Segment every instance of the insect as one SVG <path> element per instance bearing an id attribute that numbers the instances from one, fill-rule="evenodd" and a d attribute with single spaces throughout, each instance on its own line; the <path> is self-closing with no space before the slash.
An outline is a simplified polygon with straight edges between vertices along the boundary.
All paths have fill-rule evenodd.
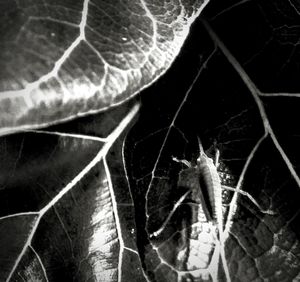
<path id="1" fill-rule="evenodd" d="M 200 139 L 198 138 L 200 153 L 195 165 L 186 160 L 180 160 L 175 157 L 171 158 L 177 162 L 182 163 L 188 167 L 180 172 L 177 185 L 188 188 L 188 190 L 175 204 L 172 211 L 169 214 L 160 228 L 149 236 L 158 236 L 164 229 L 176 210 L 190 193 L 194 194 L 191 198 L 199 198 L 204 213 L 207 221 L 217 223 L 219 232 L 223 229 L 222 197 L 222 191 L 221 184 L 216 165 L 219 160 L 219 152 L 217 149 L 216 152 L 215 161 L 206 155 L 203 149 Z"/>
<path id="2" fill-rule="evenodd" d="M 202 269 L 211 269 L 211 274 L 217 281 L 218 266 L 220 257 L 225 266 L 225 256 L 222 245 L 223 239 L 223 221 L 222 198 L 222 192 L 221 181 L 217 170 L 217 166 L 219 159 L 219 152 L 217 149 L 214 160 L 206 155 L 203 149 L 200 139 L 198 139 L 199 145 L 199 156 L 196 161 L 195 165 L 186 160 L 180 160 L 174 157 L 172 160 L 183 164 L 188 167 L 182 170 L 179 175 L 177 186 L 188 189 L 175 204 L 160 228 L 150 235 L 150 239 L 159 236 L 163 231 L 177 209 L 189 195 L 191 203 L 198 205 L 198 209 L 194 211 L 201 228 L 193 235 L 191 234 L 190 250 L 184 248 L 183 252 L 187 251 L 186 255 L 187 269 L 197 267 L 196 259 L 199 265 L 203 262 Z M 192 248 L 198 255 L 193 259 L 189 259 L 189 253 L 193 253 Z M 230 281 L 228 270 L 224 267 L 227 279 L 227 281 Z M 201 237 L 200 242 L 193 243 Z M 206 231 L 202 228 L 208 228 Z"/>
<path id="3" fill-rule="evenodd" d="M 214 158 L 210 157 L 205 153 L 200 139 L 198 137 L 199 149 L 199 156 L 195 163 L 173 157 L 173 161 L 184 164 L 187 168 L 184 168 L 179 174 L 177 186 L 188 190 L 174 204 L 173 209 L 169 212 L 167 217 L 159 228 L 154 232 L 150 234 L 150 239 L 157 237 L 164 231 L 167 225 L 176 211 L 184 202 L 188 197 L 189 204 L 198 204 L 195 213 L 197 217 L 197 221 L 200 227 L 196 231 L 197 235 L 190 233 L 188 235 L 191 240 L 189 243 L 189 248 L 183 247 L 180 253 L 185 254 L 186 269 L 189 270 L 201 263 L 204 262 L 203 266 L 199 267 L 199 271 L 207 270 L 211 276 L 213 281 L 218 281 L 219 266 L 222 266 L 226 279 L 226 281 L 231 281 L 230 275 L 225 254 L 225 250 L 224 245 L 225 241 L 224 230 L 224 219 L 222 197 L 223 189 L 236 192 L 248 197 L 263 213 L 273 214 L 272 212 L 263 210 L 251 195 L 241 189 L 237 189 L 223 185 L 218 171 L 220 154 L 218 149 L 214 148 L 215 154 Z M 197 252 L 197 258 L 189 257 L 189 254 Z M 212 231 L 204 231 L 207 226 Z"/>
<path id="4" fill-rule="evenodd" d="M 222 190 L 220 178 L 217 170 L 217 166 L 219 159 L 219 152 L 220 151 L 216 150 L 216 155 L 214 160 L 206 155 L 203 149 L 200 139 L 199 139 L 199 157 L 197 158 L 196 165 L 194 166 L 186 160 L 180 160 L 174 157 L 173 156 L 173 160 L 177 162 L 182 163 L 188 167 L 180 172 L 178 181 L 178 185 L 184 187 L 189 188 L 191 193 L 194 193 L 194 197 L 197 197 L 200 201 L 201 206 L 204 213 L 207 221 L 217 223 L 219 231 L 223 229 L 222 199 Z"/>
<path id="5" fill-rule="evenodd" d="M 197 158 L 196 165 L 192 165 L 192 163 L 186 160 L 177 159 L 176 157 L 172 157 L 173 161 L 183 164 L 188 167 L 180 172 L 177 185 L 190 189 L 175 203 L 173 208 L 159 229 L 152 233 L 149 237 L 156 237 L 163 231 L 177 209 L 183 202 L 190 193 L 193 193 L 195 197 L 198 197 L 207 221 L 212 223 L 218 227 L 219 239 L 222 237 L 224 220 L 223 222 L 222 193 L 222 189 L 235 192 L 235 188 L 226 186 L 221 184 L 221 180 L 219 176 L 218 170 L 220 153 L 218 149 L 215 149 L 215 156 L 214 160 L 205 154 L 200 138 L 198 138 L 199 148 L 199 157 Z M 274 215 L 275 213 L 269 210 L 264 210 L 249 193 L 240 189 L 236 192 L 247 197 L 248 197 L 253 204 L 258 207 L 261 212 L 267 214 Z"/>

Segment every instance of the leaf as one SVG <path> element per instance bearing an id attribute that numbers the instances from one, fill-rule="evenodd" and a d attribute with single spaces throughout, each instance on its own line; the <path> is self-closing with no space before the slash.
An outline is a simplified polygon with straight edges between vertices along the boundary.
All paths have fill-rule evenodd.
<path id="1" fill-rule="evenodd" d="M 132 214 L 130 198 L 126 199 L 125 188 L 120 181 L 112 185 L 113 173 L 113 165 L 109 166 L 109 154 L 116 153 L 118 162 L 122 161 L 121 153 L 122 135 L 138 111 L 139 106 L 132 103 L 122 109 L 114 110 L 102 115 L 102 119 L 108 114 L 116 117 L 102 129 L 104 133 L 110 128 L 105 138 L 82 134 L 62 133 L 55 131 L 34 131 L 1 138 L 1 195 L 0 240 L 1 244 L 0 265 L 0 281 L 55 281 L 60 280 L 69 281 L 73 280 L 114 281 L 127 281 L 128 274 L 142 281 L 138 266 L 140 262 L 135 249 L 134 232 L 134 223 L 125 222 L 127 230 L 121 222 Z M 115 197 L 118 189 L 124 194 L 118 210 Z M 122 171 L 118 170 L 118 177 L 122 177 Z M 137 269 L 128 273 L 126 269 Z"/>
<path id="2" fill-rule="evenodd" d="M 38 1 L 6 1 L 1 2 L 1 43 L 0 62 L 1 66 L 0 81 L 0 131 L 2 135 L 30 128 L 38 128 L 100 111 L 121 103 L 134 95 L 150 84 L 165 72 L 177 55 L 187 35 L 191 24 L 207 3 L 201 0 L 191 1 L 152 1 L 146 0 L 124 1 L 116 1 L 112 4 L 104 1 L 47 1 L 42 3 Z"/>
<path id="3" fill-rule="evenodd" d="M 298 48 L 294 34 L 297 34 L 297 6 L 295 2 L 263 1 L 247 1 L 215 1 L 208 6 L 204 18 L 194 24 L 189 37 L 169 71 L 150 87 L 144 90 L 141 96 L 142 105 L 139 118 L 133 118 L 136 108 L 132 100 L 102 113 L 78 119 L 42 130 L 31 130 L 9 136 L 2 136 L 0 140 L 0 280 L 21 281 L 155 281 L 252 281 L 299 281 L 299 203 L 298 102 L 299 92 L 297 60 Z M 197 179 L 194 168 L 189 169 L 180 160 L 185 160 L 194 166 L 199 155 L 198 136 L 201 140 L 206 154 L 214 159 L 216 146 L 220 152 L 219 174 L 223 185 L 223 199 L 224 231 L 221 237 L 217 225 L 203 216 L 203 200 L 199 200 L 199 186 L 191 189 L 187 182 L 195 183 Z M 103 156 L 94 166 L 90 162 L 102 151 Z M 126 121 L 126 129 L 114 131 L 122 121 Z M 104 146 L 110 149 L 104 153 Z"/>
<path id="4" fill-rule="evenodd" d="M 135 209 L 137 228 L 137 244 L 143 267 L 150 281 L 279 281 L 298 281 L 300 276 L 299 227 L 299 204 L 300 195 L 298 139 L 299 129 L 297 114 L 300 86 L 298 82 L 299 73 L 298 62 L 299 49 L 296 42 L 300 32 L 298 24 L 299 10 L 296 2 L 264 1 L 231 1 L 230 5 L 215 1 L 206 10 L 202 22 L 197 22 L 193 28 L 190 41 L 186 42 L 182 56 L 176 60 L 169 72 L 153 87 L 144 91 L 141 116 L 129 134 L 125 146 L 126 163 Z M 174 161 L 174 157 L 195 164 L 199 153 L 197 137 L 201 138 L 205 150 L 212 158 L 215 145 L 220 151 L 220 176 L 223 185 L 231 186 L 235 192 L 224 190 L 223 210 L 225 219 L 223 239 L 214 236 L 214 224 L 203 218 L 202 203 L 197 196 L 198 185 L 190 193 L 180 180 L 187 169 L 185 165 Z M 192 171 L 188 170 L 189 181 L 194 182 Z"/>

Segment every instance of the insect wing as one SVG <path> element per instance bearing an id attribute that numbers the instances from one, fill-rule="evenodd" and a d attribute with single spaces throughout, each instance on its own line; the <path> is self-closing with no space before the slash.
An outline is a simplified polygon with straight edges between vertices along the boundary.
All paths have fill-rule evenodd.
<path id="1" fill-rule="evenodd" d="M 212 213 L 212 217 L 215 222 L 217 222 L 218 227 L 220 232 L 222 232 L 223 226 L 222 198 L 222 191 L 220 178 L 216 167 L 213 162 L 211 158 L 208 157 L 204 154 L 198 158 L 198 164 L 200 179 L 200 185 L 202 188 L 202 192 L 208 201 L 207 205 Z"/>
<path id="2" fill-rule="evenodd" d="M 202 178 L 198 168 L 192 168 L 187 168 L 180 172 L 178 183 L 178 186 L 181 187 L 189 189 L 191 192 L 190 199 L 191 197 L 191 202 L 197 204 L 201 206 L 199 211 L 197 212 L 204 213 L 207 222 L 212 220 L 212 216 L 211 209 L 207 204 L 207 192 L 204 190 L 201 184 L 201 178 Z M 205 190 L 207 188 L 205 187 L 204 187 Z"/>

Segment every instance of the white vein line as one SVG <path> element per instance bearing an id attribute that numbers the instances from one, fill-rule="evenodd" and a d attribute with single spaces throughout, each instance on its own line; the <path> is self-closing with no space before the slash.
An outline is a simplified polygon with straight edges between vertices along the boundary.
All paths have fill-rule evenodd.
<path id="1" fill-rule="evenodd" d="M 173 215 L 176 211 L 179 206 L 180 206 L 187 196 L 191 191 L 189 190 L 177 201 L 173 207 L 173 209 L 169 212 L 167 217 L 164 221 L 161 227 L 157 230 L 151 234 L 150 233 L 151 238 L 152 236 L 156 237 L 160 235 L 161 233 L 166 227 Z"/>
<path id="2" fill-rule="evenodd" d="M 158 254 L 158 257 L 161 262 L 161 263 L 157 265 L 157 266 L 154 270 L 154 272 L 159 268 L 161 267 L 161 264 L 163 264 L 167 266 L 172 270 L 175 272 L 179 273 L 183 271 L 178 271 L 174 266 L 170 264 L 162 257 L 161 258 Z M 158 250 L 156 248 L 152 248 L 156 251 Z M 189 273 L 188 271 L 185 272 Z"/>
<path id="3" fill-rule="evenodd" d="M 124 151 L 125 153 L 125 142 L 123 142 L 122 147 L 122 157 L 124 168 L 125 176 L 127 180 L 127 183 L 130 183 L 128 174 L 126 165 Z M 143 275 L 147 282 L 151 282 L 150 281 L 143 267 L 141 267 L 141 272 L 142 270 Z M 129 193 L 133 204 L 133 208 L 135 208 L 135 207 L 132 194 L 130 187 L 128 187 Z M 142 266 L 141 258 L 138 252 L 139 251 L 132 250 L 133 252 L 137 254 L 138 258 L 139 261 Z M 125 247 L 126 249 L 128 248 L 126 247 Z M 136 226 L 135 227 L 136 229 Z"/>
<path id="4" fill-rule="evenodd" d="M 101 80 L 101 84 L 94 88 L 97 90 L 99 90 L 105 86 L 106 77 L 108 72 L 108 70 L 109 68 L 119 73 L 124 74 L 126 74 L 122 77 L 125 78 L 127 74 L 133 71 L 133 69 L 132 68 L 124 70 L 125 69 L 121 69 L 113 65 L 108 63 L 106 59 L 101 54 L 93 44 L 87 40 L 85 42 L 98 57 L 103 63 L 104 65 L 105 70 L 103 79 Z M 91 31 L 95 32 L 91 27 L 87 26 Z M 110 52 L 112 55 L 116 55 L 112 52 L 108 51 L 105 52 L 108 53 Z M 126 78 L 127 80 L 127 84 L 128 82 L 128 78 Z M 148 62 L 146 59 L 145 62 Z"/>
<path id="5" fill-rule="evenodd" d="M 288 0 L 288 1 L 298 15 L 300 15 L 300 13 L 296 6 L 293 4 L 291 0 Z"/>
<path id="6" fill-rule="evenodd" d="M 86 135 L 82 134 L 77 134 L 67 133 L 52 131 L 37 130 L 31 129 L 24 129 L 23 132 L 27 132 L 32 133 L 39 134 L 56 135 L 62 137 L 68 137 L 80 139 L 95 141 L 102 142 L 107 142 L 107 138 L 103 138 L 99 137 Z"/>
<path id="7" fill-rule="evenodd" d="M 220 246 L 219 255 L 220 253 L 222 263 L 226 278 L 226 281 L 229 282 L 231 281 L 228 265 L 226 260 L 224 244 L 223 243 L 225 242 L 224 237 L 224 232 L 220 232 L 220 234 L 223 234 L 220 236 L 220 240 L 219 244 Z"/>
<path id="8" fill-rule="evenodd" d="M 283 93 L 285 92 L 279 93 L 267 93 L 259 92 L 258 94 L 259 96 L 268 97 L 288 97 L 292 98 L 296 97 L 300 97 L 300 93 Z"/>
<path id="9" fill-rule="evenodd" d="M 150 138 L 152 138 L 152 137 L 157 135 L 164 131 L 167 131 L 168 127 L 167 125 L 166 127 L 164 127 L 150 133 L 146 136 L 140 139 L 135 142 L 135 146 L 139 145 L 139 144 L 144 142 Z"/>
<path id="10" fill-rule="evenodd" d="M 125 142 L 123 142 L 122 145 L 122 161 L 124 169 L 125 179 L 126 177 L 126 183 L 128 184 L 127 188 L 131 199 L 131 203 L 133 204 L 128 203 L 130 204 L 121 204 L 124 205 L 128 205 L 132 207 L 134 209 L 135 207 L 134 203 L 135 203 L 133 198 L 132 191 L 131 191 L 129 183 L 130 183 L 129 177 L 126 165 L 125 154 Z M 125 140 L 127 139 L 125 136 Z M 136 229 L 136 226 L 135 227 Z"/>
<path id="11" fill-rule="evenodd" d="M 108 141 L 105 143 L 99 152 L 93 160 L 64 188 L 61 192 L 57 194 L 57 196 L 53 198 L 53 200 L 48 203 L 40 212 L 43 213 L 47 212 L 49 208 L 53 206 L 57 201 L 59 199 L 67 192 L 76 184 L 80 181 L 83 176 L 88 172 L 106 155 L 108 151 L 115 141 L 130 122 L 133 118 L 137 112 L 139 108 L 139 104 L 136 104 L 127 115 L 116 128 L 107 138 Z"/>
<path id="12" fill-rule="evenodd" d="M 125 73 L 125 74 L 133 70 L 131 69 L 125 70 L 117 68 L 117 67 L 112 65 L 107 62 L 101 54 L 94 46 L 91 42 L 87 41 L 86 42 L 86 43 L 91 49 L 98 57 L 103 63 L 106 70 L 105 75 L 107 75 L 108 69 L 109 68 L 115 70 L 117 72 L 121 73 Z M 104 86 L 104 83 L 101 82 L 101 84 L 99 86 L 95 87 L 96 90 L 99 89 Z M 104 81 L 105 81 L 104 77 L 103 80 Z"/>
<path id="13" fill-rule="evenodd" d="M 267 136 L 266 132 L 258 141 L 253 148 L 248 157 L 242 171 L 237 184 L 234 194 L 231 201 L 229 210 L 226 223 L 225 228 L 223 235 L 224 235 L 224 241 L 228 237 L 229 231 L 231 227 L 233 217 L 235 213 L 237 207 L 236 202 L 237 204 L 237 199 L 239 195 L 239 191 L 241 188 L 245 175 L 252 160 L 254 156 L 254 155 L 263 141 Z"/>
<path id="14" fill-rule="evenodd" d="M 76 28 L 78 28 L 78 24 L 70 22 L 63 20 L 53 18 L 50 16 L 44 16 L 46 17 L 38 16 L 29 16 L 28 18 L 28 22 L 33 21 L 38 21 L 45 20 L 61 24 L 65 24 L 64 25 Z"/>
<path id="15" fill-rule="evenodd" d="M 271 127 L 269 128 L 269 132 L 275 146 L 281 155 L 281 156 L 285 162 L 290 172 L 297 184 L 300 189 L 300 179 L 296 171 L 295 170 L 293 165 L 286 154 L 278 141 L 278 140 L 275 135 Z"/>
<path id="16" fill-rule="evenodd" d="M 200 76 L 202 72 L 206 67 L 206 66 L 209 61 L 213 56 L 216 50 L 216 48 L 215 48 L 208 57 L 202 65 L 200 69 L 198 71 L 195 77 L 187 91 L 182 101 L 171 122 L 170 126 L 169 126 L 165 137 L 160 148 L 156 161 L 152 170 L 151 175 L 152 175 L 150 183 L 149 183 L 145 198 L 146 198 L 146 217 L 149 217 L 148 210 L 148 196 L 152 183 L 155 178 L 155 172 L 163 150 L 167 141 L 172 128 L 174 127 L 175 123 L 176 120 L 188 97 L 194 86 Z"/>
<path id="17" fill-rule="evenodd" d="M 21 276 L 18 272 L 18 276 L 23 280 L 21 281 L 28 282 L 22 277 L 24 276 Z"/>
<path id="18" fill-rule="evenodd" d="M 177 230 L 170 234 L 169 233 L 169 237 L 165 238 L 164 241 L 155 244 L 155 245 L 154 249 L 157 250 L 161 248 L 164 245 L 174 239 L 174 235 L 175 237 L 179 232 L 181 236 L 184 239 L 196 242 L 196 239 L 192 239 L 187 237 L 184 233 L 185 232 L 189 229 L 192 225 L 181 229 L 177 229 Z M 160 258 L 159 254 L 158 255 Z"/>
<path id="19" fill-rule="evenodd" d="M 140 52 L 140 53 L 144 55 L 144 57 L 143 61 L 140 62 L 140 65 L 143 65 L 148 62 L 147 57 L 149 54 L 149 52 L 142 49 L 135 40 L 128 35 L 130 38 L 130 39 L 127 43 L 127 44 L 131 44 L 130 43 L 136 47 Z M 104 36 L 106 35 L 100 34 L 100 33 L 89 26 L 87 24 L 86 29 L 87 29 L 91 30 L 89 31 L 96 34 L 95 35 L 98 37 L 101 37 L 108 41 L 113 41 L 111 42 L 115 43 L 111 38 Z M 125 71 L 128 71 L 135 70 L 140 67 L 133 67 L 130 63 L 130 68 Z M 133 54 L 128 51 L 127 52 L 123 51 L 124 55 L 126 53 L 130 56 Z M 111 53 L 112 55 L 116 55 L 111 51 L 106 51 L 104 52 L 108 54 Z M 141 31 L 140 32 L 147 34 L 145 32 Z M 128 63 L 128 59 L 126 57 L 126 59 Z M 90 42 L 86 41 L 87 42 L 90 44 L 91 44 Z M 148 33 L 147 35 L 149 37 L 150 37 Z M 94 47 L 93 50 L 95 49 Z"/>
<path id="20" fill-rule="evenodd" d="M 247 253 L 247 247 L 245 246 L 244 245 L 240 240 L 237 234 L 236 234 L 232 232 L 230 232 L 231 236 L 237 241 L 237 243 L 242 250 L 246 253 L 252 258 L 255 259 L 248 251 Z"/>
<path id="21" fill-rule="evenodd" d="M 263 104 L 259 97 L 260 90 L 257 88 L 243 68 L 233 55 L 230 52 L 224 44 L 219 38 L 206 21 L 202 20 L 203 23 L 211 37 L 215 42 L 229 62 L 236 71 L 249 90 L 259 110 L 264 127 L 266 134 L 269 134 L 275 146 L 281 155 L 298 186 L 300 189 L 300 180 L 292 164 L 279 143 L 276 137 L 270 124 Z"/>
<path id="22" fill-rule="evenodd" d="M 20 254 L 16 260 L 14 265 L 7 279 L 6 280 L 7 282 L 11 280 L 12 276 L 20 262 L 27 249 L 31 244 L 34 235 L 38 227 L 40 221 L 47 211 L 51 208 L 67 193 L 87 174 L 90 170 L 104 158 L 111 147 L 120 135 L 132 120 L 137 113 L 140 107 L 140 104 L 135 104 L 131 110 L 109 136 L 108 135 L 107 141 L 100 150 L 95 157 L 78 175 L 59 192 L 46 206 L 39 211 L 37 219 L 27 240 Z"/>
<path id="23" fill-rule="evenodd" d="M 122 230 L 119 217 L 117 203 L 114 190 L 113 189 L 113 185 L 108 165 L 106 159 L 104 157 L 103 161 L 107 179 L 108 181 L 108 185 L 110 193 L 112 206 L 113 208 L 113 213 L 115 220 L 116 227 L 119 240 L 120 250 L 119 249 L 118 266 L 118 282 L 122 282 L 122 268 L 123 264 L 122 263 L 124 251 L 124 242 L 122 234 Z"/>
<path id="24" fill-rule="evenodd" d="M 209 273 L 212 278 L 212 281 L 217 282 L 218 280 L 218 271 L 219 267 L 220 251 L 220 243 L 218 240 L 217 243 L 216 242 L 215 247 L 210 264 L 209 263 L 208 269 L 207 267 Z"/>
<path id="25" fill-rule="evenodd" d="M 79 25 L 80 29 L 80 33 L 79 37 L 83 39 L 81 40 L 85 40 L 85 28 L 87 24 L 88 11 L 89 5 L 89 0 L 84 0 L 83 7 L 82 16 L 81 21 Z"/>
<path id="26" fill-rule="evenodd" d="M 118 27 L 122 28 L 123 26 L 121 22 L 114 18 L 114 13 L 115 11 L 112 12 L 112 15 L 106 12 L 106 9 L 102 7 L 101 8 L 97 5 L 92 2 L 89 4 L 94 7 L 94 9 L 98 11 L 101 15 L 102 13 L 101 18 L 104 18 L 103 15 L 107 17 L 107 18 L 113 22 L 113 24 L 117 25 Z M 107 5 L 111 7 L 108 9 L 112 9 L 116 10 L 116 6 L 113 4 L 111 5 L 110 6 L 108 2 L 104 4 L 106 4 Z M 93 30 L 92 27 L 91 29 Z"/>
<path id="27" fill-rule="evenodd" d="M 241 1 L 236 3 L 222 10 L 210 19 L 213 20 L 217 18 L 217 17 L 221 16 L 221 15 L 231 11 L 232 9 L 240 6 L 246 3 L 252 1 L 250 0 L 243 0 Z"/>
<path id="28" fill-rule="evenodd" d="M 46 281 L 46 282 L 50 281 L 48 279 L 46 270 L 43 263 L 42 262 L 42 261 L 39 255 L 32 246 L 29 246 L 29 247 L 35 255 L 42 269 L 44 276 L 44 277 Z"/>
<path id="29" fill-rule="evenodd" d="M 297 218 L 300 213 L 300 209 L 294 214 L 296 215 L 294 215 L 287 221 L 286 222 L 284 226 L 285 228 L 289 227 L 290 223 Z"/>
<path id="30" fill-rule="evenodd" d="M 38 216 L 39 214 L 39 212 L 20 212 L 22 213 L 11 214 L 6 216 L 0 217 L 0 221 L 3 220 L 10 218 L 22 216 L 27 216 L 34 215 Z"/>
<path id="31" fill-rule="evenodd" d="M 131 203 L 119 203 L 118 206 L 129 207 L 133 207 L 133 204 Z M 126 179 L 127 179 L 127 178 L 126 177 Z"/>
<path id="32" fill-rule="evenodd" d="M 153 44 L 148 53 L 150 54 L 152 50 L 154 50 L 157 45 L 158 30 L 157 25 L 157 20 L 151 12 L 147 6 L 145 0 L 140 0 L 141 3 L 146 13 L 146 15 L 152 22 L 153 30 L 153 34 L 152 36 L 153 40 Z"/>
<path id="33" fill-rule="evenodd" d="M 63 64 L 82 40 L 85 40 L 85 29 L 88 12 L 88 6 L 89 0 L 84 0 L 83 7 L 81 22 L 80 21 L 79 28 L 80 30 L 79 35 L 73 42 L 64 52 L 62 56 L 56 61 L 52 70 L 46 74 L 42 76 L 37 80 L 31 83 L 28 83 L 23 89 L 19 90 L 12 90 L 4 92 L 1 95 L 1 99 L 9 98 L 18 97 L 22 95 L 22 97 L 25 97 L 31 94 L 32 91 L 36 89 L 44 82 L 45 82 L 54 77 L 57 76 L 58 72 L 62 66 Z"/>
<path id="34" fill-rule="evenodd" d="M 159 21 L 152 13 L 150 9 L 148 7 L 146 1 L 148 0 L 140 0 L 141 3 L 146 13 L 146 16 L 151 20 L 153 28 L 153 36 L 152 34 L 153 41 L 152 45 L 147 52 L 144 52 L 145 56 L 148 56 L 148 60 L 145 60 L 143 67 L 146 63 L 150 63 L 155 69 L 155 63 L 150 60 L 149 59 L 154 50 L 163 55 L 162 56 L 162 57 L 166 57 L 161 53 L 163 52 L 164 53 L 159 47 L 157 43 L 157 39 L 159 35 L 158 30 L 158 26 L 157 24 Z M 165 62 L 166 62 L 167 58 L 165 58 Z"/>
<path id="35" fill-rule="evenodd" d="M 72 240 L 68 231 L 67 230 L 65 225 L 60 215 L 55 206 L 54 207 L 54 211 L 63 230 L 63 231 L 65 234 L 69 242 L 70 248 L 70 250 L 72 254 L 72 258 L 74 258 L 74 250 Z"/>
<path id="36" fill-rule="evenodd" d="M 21 158 L 24 145 L 24 136 L 23 136 L 21 141 L 21 145 L 19 151 L 18 150 L 18 155 L 14 162 L 14 164 L 12 170 L 11 177 L 14 176 L 17 165 L 17 164 Z"/>
<path id="37" fill-rule="evenodd" d="M 62 78 L 58 76 L 56 79 L 58 83 L 60 88 L 61 88 L 62 93 L 64 93 L 63 98 L 62 96 L 62 100 L 63 104 L 67 103 L 70 100 L 74 99 L 74 97 L 72 97 L 72 93 L 70 89 L 69 90 Z"/>
<path id="38" fill-rule="evenodd" d="M 135 250 L 131 248 L 127 247 L 124 246 L 124 249 L 135 254 L 139 256 L 139 253 Z"/>
<path id="39" fill-rule="evenodd" d="M 248 198 L 248 200 L 252 202 L 252 204 L 256 206 L 261 213 L 263 213 L 271 215 L 277 214 L 275 213 L 269 209 L 265 209 L 262 207 L 261 206 L 250 193 L 246 192 L 241 189 L 240 188 L 238 192 L 243 196 L 247 198 Z M 224 185 L 222 185 L 222 189 L 236 192 L 236 188 L 231 187 Z M 251 210 L 248 206 L 247 208 L 250 210 Z"/>
<path id="40" fill-rule="evenodd" d="M 161 262 L 161 263 L 157 265 L 157 266 L 154 270 L 154 272 L 162 266 L 160 265 L 164 265 L 168 267 L 173 271 L 175 272 L 180 276 L 182 276 L 188 274 L 192 274 L 194 276 L 199 276 L 203 274 L 207 274 L 208 270 L 209 269 L 200 269 L 202 268 L 191 270 L 179 270 L 167 262 L 164 258 L 160 257 L 159 258 Z"/>

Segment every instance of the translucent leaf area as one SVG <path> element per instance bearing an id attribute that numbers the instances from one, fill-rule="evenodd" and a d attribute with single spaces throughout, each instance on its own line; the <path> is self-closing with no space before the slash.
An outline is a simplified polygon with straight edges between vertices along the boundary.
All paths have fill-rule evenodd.
<path id="1" fill-rule="evenodd" d="M 299 46 L 300 30 L 299 25 L 300 3 L 294 0 L 234 1 L 211 1 L 192 26 L 188 35 L 189 26 L 207 2 L 192 1 L 110 1 L 45 1 L 33 1 L 4 1 L 0 3 L 1 40 L 0 47 L 1 75 L 0 112 L 1 124 L 0 152 L 0 281 L 35 281 L 168 282 L 231 281 L 241 282 L 260 281 L 300 281 L 300 198 L 299 103 L 300 91 Z M 209 173 L 199 166 L 201 144 L 207 158 L 212 160 Z M 207 180 L 216 169 L 221 190 L 215 191 L 217 186 Z M 222 193 L 222 202 L 210 195 L 211 190 Z M 75 119 L 71 117 L 99 110 L 104 111 Z M 107 88 L 107 92 L 94 92 L 97 87 Z M 133 99 L 125 100 L 142 89 L 141 93 Z M 155 58 L 158 45 L 162 53 Z M 223 224 L 216 215 L 215 210 L 222 216 Z M 124 77 L 135 72 L 141 76 Z M 141 65 L 150 67 L 141 73 Z M 27 59 L 37 62 L 29 65 Z"/>
<path id="2" fill-rule="evenodd" d="M 131 97 L 150 84 L 164 73 L 178 54 L 187 35 L 191 24 L 207 4 L 206 0 L 185 1 L 119 0 L 113 2 L 98 0 L 53 0 L 39 1 L 5 0 L 0 2 L 0 68 L 0 134 L 6 134 L 24 129 L 44 127 L 91 113 L 102 111 Z"/>

